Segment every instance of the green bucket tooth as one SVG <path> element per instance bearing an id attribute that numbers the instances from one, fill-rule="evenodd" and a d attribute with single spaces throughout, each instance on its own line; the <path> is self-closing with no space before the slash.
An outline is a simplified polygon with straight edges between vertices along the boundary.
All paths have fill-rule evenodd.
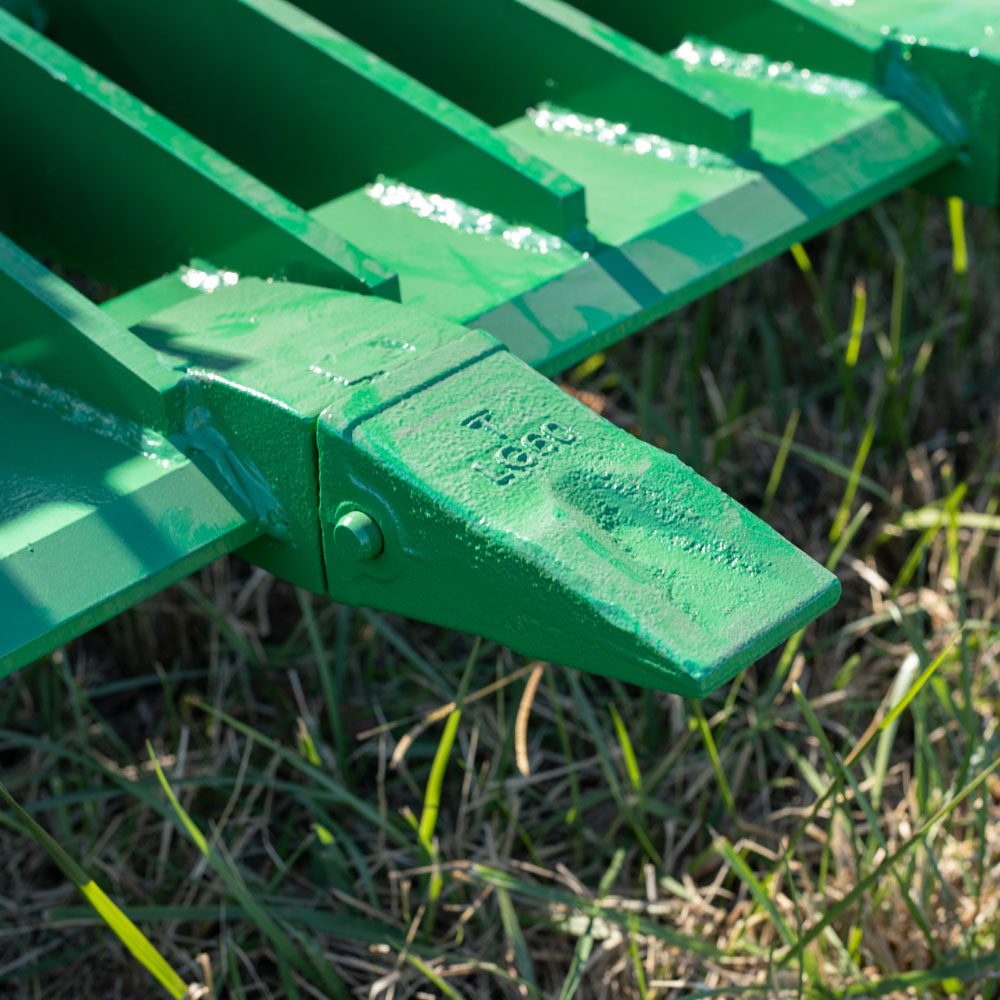
<path id="1" fill-rule="evenodd" d="M 481 333 L 472 334 L 396 369 L 386 365 L 363 393 L 342 389 L 319 421 L 321 508 L 329 591 L 337 600 L 360 603 L 487 636 L 529 655 L 628 682 L 690 696 L 702 697 L 834 604 L 841 590 L 837 579 L 677 459 L 613 427 Z M 352 511 L 361 511 L 378 526 L 383 542 L 375 555 L 359 560 L 338 543 L 338 525 Z"/>
<path id="2" fill-rule="evenodd" d="M 672 457 L 611 426 L 512 355 L 490 335 L 450 326 L 394 305 L 308 287 L 248 281 L 161 311 L 134 329 L 186 366 L 188 407 L 204 410 L 204 431 L 210 426 L 271 484 L 287 532 L 254 544 L 253 559 L 345 602 L 366 605 L 486 635 L 526 653 L 619 679 L 692 696 L 707 693 L 837 601 L 838 581 L 755 517 Z"/>

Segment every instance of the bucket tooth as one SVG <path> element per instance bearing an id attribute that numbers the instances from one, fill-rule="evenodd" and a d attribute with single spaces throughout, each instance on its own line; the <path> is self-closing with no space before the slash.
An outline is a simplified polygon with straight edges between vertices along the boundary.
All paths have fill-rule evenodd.
<path id="1" fill-rule="evenodd" d="M 624 681 L 690 696 L 706 695 L 836 602 L 840 585 L 832 575 L 673 456 L 638 441 L 587 409 L 480 332 L 474 332 L 403 368 L 384 370 L 361 390 L 345 391 L 319 417 L 321 519 L 328 586 L 333 597 L 484 635 L 525 654 Z"/>
<path id="2" fill-rule="evenodd" d="M 131 329 L 174 361 L 186 410 L 199 418 L 185 446 L 219 453 L 223 441 L 230 466 L 252 469 L 277 504 L 269 534 L 246 549 L 247 558 L 309 588 L 328 591 L 334 598 L 484 635 L 533 657 L 688 696 L 703 696 L 835 603 L 840 587 L 832 575 L 680 461 L 614 427 L 541 376 L 486 332 L 468 330 L 385 300 L 305 286 L 248 279 L 160 311 Z"/>

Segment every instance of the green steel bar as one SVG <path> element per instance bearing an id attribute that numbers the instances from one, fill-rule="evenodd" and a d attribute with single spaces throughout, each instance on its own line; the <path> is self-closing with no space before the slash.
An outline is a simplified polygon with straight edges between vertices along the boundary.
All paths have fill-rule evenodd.
<path id="1" fill-rule="evenodd" d="M 0 82 L 7 97 L 0 103 L 0 127 L 5 145 L 0 161 L 0 228 L 36 255 L 52 257 L 122 291 L 148 280 L 197 255 L 246 273 L 287 276 L 330 286 L 398 295 L 396 278 L 365 254 L 327 230 L 294 205 L 15 18 L 0 9 Z"/>
<path id="2" fill-rule="evenodd" d="M 590 191 L 594 232 L 614 234 L 616 244 L 553 279 L 466 322 L 489 331 L 529 363 L 547 373 L 555 373 L 760 264 L 776 254 L 953 162 L 956 152 L 912 114 L 874 93 L 827 105 L 806 91 L 761 90 L 763 100 L 751 102 L 762 127 L 774 115 L 773 136 L 761 155 L 767 158 L 756 171 L 716 171 L 710 176 L 692 174 L 684 189 L 705 192 L 686 204 L 646 160 L 620 158 L 613 167 L 603 150 L 588 149 L 592 164 L 584 169 L 564 136 L 545 136 L 545 148 L 556 163 L 562 160 L 560 144 Z M 637 230 L 645 210 L 642 198 L 671 206 L 646 231 L 622 231 L 622 222 L 632 222 Z M 841 130 L 832 141 L 800 142 L 805 135 L 820 136 L 827 121 L 834 126 L 839 117 Z M 802 131 L 786 132 L 780 123 L 793 108 Z M 620 195 L 601 196 L 615 173 Z M 741 86 L 761 81 L 732 80 Z"/>
<path id="3" fill-rule="evenodd" d="M 967 200 L 995 205 L 1000 195 L 1000 12 L 994 4 L 978 0 L 856 0 L 855 4 L 835 11 L 843 22 L 888 37 L 892 56 L 884 72 L 886 89 L 911 102 L 934 100 L 945 102 L 965 125 L 968 143 L 963 160 L 933 178 L 928 186 L 938 193 L 961 196 Z"/>
<path id="4" fill-rule="evenodd" d="M 877 82 L 883 39 L 841 18 L 834 9 L 809 0 L 699 0 L 695 3 L 662 3 L 657 0 L 632 0 L 624 4 L 616 0 L 570 0 L 575 6 L 659 52 L 667 52 L 681 43 L 686 35 L 698 35 L 748 53 L 761 53 L 778 60 L 791 60 L 819 71 L 848 76 L 871 83 Z"/>
<path id="5" fill-rule="evenodd" d="M 440 190 L 568 237 L 585 229 L 584 193 L 578 184 L 491 130 L 489 126 L 336 32 L 282 0 L 216 0 L 208 7 L 198 0 L 42 0 L 50 33 L 74 52 L 302 206 L 312 207 L 371 182 L 381 173 L 400 177 L 434 192 Z"/>
<path id="6" fill-rule="evenodd" d="M 856 81 L 833 77 L 811 90 L 799 74 L 774 79 L 765 60 L 752 72 L 711 65 L 712 46 L 705 46 L 694 65 L 672 56 L 698 84 L 753 109 L 755 161 L 733 162 L 680 149 L 672 159 L 661 158 L 645 136 L 606 144 L 582 132 L 565 114 L 561 131 L 524 116 L 504 127 L 516 141 L 580 180 L 587 189 L 590 224 L 599 246 L 586 258 L 569 248 L 542 254 L 512 249 L 499 240 L 456 231 L 401 206 L 387 207 L 360 192 L 313 210 L 316 217 L 364 247 L 400 274 L 403 301 L 454 321 L 487 329 L 526 361 L 546 372 L 556 372 L 858 211 L 953 162 L 959 151 L 900 103 Z M 677 147 L 662 139 L 660 147 L 672 153 Z M 638 154 L 636 142 L 647 142 L 647 152 Z"/>
<path id="7" fill-rule="evenodd" d="M 0 435 L 0 674 L 1 677 L 250 540 L 259 531 L 254 514 L 224 494 L 209 476 L 163 440 L 157 440 L 133 426 L 84 406 L 57 388 L 27 381 L 10 369 L 0 368 L 0 426 L 18 431 Z"/>
<path id="8" fill-rule="evenodd" d="M 676 140 L 709 147 L 734 156 L 746 151 L 751 136 L 748 110 L 693 83 L 687 75 L 660 59 L 656 53 L 557 0 L 437 0 L 431 14 L 425 6 L 402 0 L 389 0 L 377 6 L 354 0 L 303 0 L 301 7 L 497 127 L 524 114 L 526 108 L 550 99 L 588 114 L 628 122 L 636 129 L 667 134 Z"/>
<path id="9" fill-rule="evenodd" d="M 176 383 L 176 374 L 163 366 L 154 352 L 83 296 L 0 234 L 0 352 L 0 365 L 33 371 L 43 380 L 60 385 L 73 385 L 75 393 L 95 406 L 103 406 L 125 418 L 140 424 L 163 424 L 166 418 L 163 394 Z"/>
<path id="10" fill-rule="evenodd" d="M 996 203 L 1000 179 L 1000 19 L 984 0 L 854 0 L 850 4 L 829 0 L 704 0 L 695 4 L 665 4 L 642 0 L 624 4 L 608 0 L 572 0 L 575 6 L 662 53 L 674 48 L 687 36 L 702 36 L 745 53 L 760 53 L 779 61 L 790 60 L 802 67 L 854 78 L 880 87 L 926 118 L 940 120 L 949 108 L 964 123 L 969 143 L 967 161 L 950 168 L 932 181 L 931 189 L 986 203 Z"/>

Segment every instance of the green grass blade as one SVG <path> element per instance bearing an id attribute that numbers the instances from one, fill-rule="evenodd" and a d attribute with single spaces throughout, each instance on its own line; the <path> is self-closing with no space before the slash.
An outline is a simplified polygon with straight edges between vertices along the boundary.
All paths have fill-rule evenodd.
<path id="1" fill-rule="evenodd" d="M 831 773 L 836 773 L 839 767 L 837 756 L 833 749 L 817 716 L 797 683 L 792 685 L 792 693 L 811 731 L 819 743 L 829 769 Z"/>
<path id="2" fill-rule="evenodd" d="M 501 918 L 505 933 L 513 948 L 516 967 L 525 983 L 537 994 L 538 986 L 530 951 L 526 941 L 514 906 L 509 893 L 506 889 L 499 887 L 496 890 L 500 910 Z"/>
<path id="3" fill-rule="evenodd" d="M 964 630 L 960 630 L 949 642 L 939 655 L 932 661 L 898 702 L 890 710 L 880 724 L 879 729 L 884 731 L 898 718 L 944 661 L 954 645 L 960 638 Z"/>
<path id="4" fill-rule="evenodd" d="M 642 790 L 642 780 L 632 742 L 617 707 L 612 702 L 609 707 L 625 766 L 627 775 L 633 791 L 637 795 L 641 796 Z"/>
<path id="5" fill-rule="evenodd" d="M 593 948 L 594 938 L 591 931 L 592 920 L 587 932 L 580 936 L 577 942 L 566 977 L 558 995 L 558 1000 L 573 1000 L 577 995 Z"/>
<path id="6" fill-rule="evenodd" d="M 327 713 L 328 722 L 336 750 L 338 767 L 343 771 L 346 767 L 348 757 L 347 744 L 342 722 L 337 686 L 331 663 L 321 636 L 312 604 L 312 596 L 300 588 L 296 588 L 296 594 L 312 652 L 320 679 Z"/>
<path id="7" fill-rule="evenodd" d="M 126 948 L 175 1000 L 180 1000 L 188 994 L 188 987 L 143 933 L 100 888 L 54 838 L 17 803 L 4 784 L 0 781 L 0 796 L 12 810 L 33 838 L 74 885 Z"/>
<path id="8" fill-rule="evenodd" d="M 965 496 L 968 484 L 962 483 L 952 491 L 941 510 L 938 522 L 925 530 L 905 561 L 892 587 L 891 596 L 896 597 L 910 582 L 916 572 L 925 553 L 938 531 L 946 527 L 949 518 L 958 508 Z"/>
<path id="9" fill-rule="evenodd" d="M 566 676 L 572 690 L 575 702 L 594 743 L 600 765 L 612 795 L 646 853 L 656 866 L 662 866 L 662 858 L 652 843 L 649 836 L 642 823 L 626 800 L 616 773 L 606 750 L 606 739 L 599 726 L 589 700 L 584 693 L 581 683 L 576 671 L 566 671 Z"/>
<path id="10" fill-rule="evenodd" d="M 442 788 L 447 766 L 461 717 L 474 666 L 478 657 L 480 643 L 478 639 L 473 650 L 467 661 L 454 702 L 455 707 L 449 714 L 433 760 L 425 791 L 418 830 L 421 842 L 428 846 L 432 841 L 440 808 Z"/>
<path id="11" fill-rule="evenodd" d="M 1000 968 L 1000 952 L 994 951 L 990 954 L 964 961 L 940 965 L 926 970 L 920 969 L 907 971 L 849 986 L 841 996 L 872 998 L 887 996 L 910 996 L 927 997 L 936 995 L 935 987 L 953 983 L 958 985 L 974 983 L 982 979 L 996 979 Z M 985 996 L 991 994 L 978 992 L 965 994 L 971 996 Z M 945 992 L 952 995 L 959 991 L 950 986 Z"/>
<path id="12" fill-rule="evenodd" d="M 443 995 L 451 1000 L 462 1000 L 462 998 L 445 980 L 420 958 L 406 950 L 402 955 L 403 959 L 423 974 Z"/>
<path id="13" fill-rule="evenodd" d="M 744 883 L 759 907 L 766 912 L 783 942 L 791 947 L 795 941 L 795 936 L 773 901 L 770 893 L 754 874 L 744 859 L 736 851 L 726 838 L 720 837 L 717 841 L 715 847 L 739 879 Z"/>
<path id="14" fill-rule="evenodd" d="M 801 415 L 801 409 L 795 408 L 791 413 L 786 424 L 770 474 L 766 487 L 763 509 L 765 516 L 769 511 L 773 502 L 786 467 L 788 455 L 796 432 Z"/>
<path id="15" fill-rule="evenodd" d="M 640 955 L 636 939 L 636 933 L 630 929 L 628 941 L 628 955 L 631 960 L 637 983 L 638 988 L 639 1000 L 648 1000 L 649 996 L 649 991 L 645 972 Z M 634 915 L 630 923 L 635 925 Z"/>
<path id="16" fill-rule="evenodd" d="M 564 759 L 569 769 L 570 807 L 565 816 L 565 822 L 568 827 L 578 828 L 581 815 L 581 802 L 579 777 L 575 768 L 571 742 L 562 706 L 556 687 L 551 667 L 544 672 L 550 701 L 554 715 L 557 733 Z M 579 849 L 580 839 L 577 835 L 576 840 Z M 578 855 L 582 853 L 578 849 Z"/>
<path id="17" fill-rule="evenodd" d="M 734 820 L 738 820 L 734 798 L 727 778 L 721 764 L 721 760 L 707 719 L 699 702 L 695 701 L 690 703 L 693 714 L 711 763 L 718 785 L 720 794 L 727 809 Z"/>
<path id="18" fill-rule="evenodd" d="M 432 842 L 440 807 L 442 786 L 449 758 L 462 713 L 461 709 L 456 707 L 450 714 L 447 720 L 433 760 L 424 795 L 418 830 L 421 842 L 426 845 Z"/>
<path id="19" fill-rule="evenodd" d="M 969 258 L 964 219 L 964 202 L 959 198 L 951 196 L 948 200 L 948 212 L 953 248 L 953 270 L 956 275 L 963 276 L 967 274 L 968 270 Z"/>
<path id="20" fill-rule="evenodd" d="M 847 525 L 850 515 L 850 507 L 854 500 L 864 467 L 873 445 L 877 428 L 877 419 L 874 417 L 866 422 L 865 430 L 850 471 L 848 482 L 830 533 L 830 541 L 836 542 Z"/>
<path id="21" fill-rule="evenodd" d="M 872 790 L 872 806 L 877 810 L 882 799 L 884 785 L 890 761 L 892 749 L 898 729 L 898 718 L 890 723 L 884 722 L 879 725 L 879 735 L 875 755 Z M 889 709 L 894 708 L 914 683 L 919 665 L 919 656 L 913 651 L 905 657 L 895 678 L 889 695 Z"/>
<path id="22" fill-rule="evenodd" d="M 826 568 L 832 572 L 835 571 L 844 553 L 867 518 L 873 510 L 871 503 L 864 503 L 857 511 L 833 548 L 825 564 Z"/>
<path id="23" fill-rule="evenodd" d="M 428 898 L 431 905 L 428 914 L 428 923 L 433 924 L 436 914 L 435 908 L 443 888 L 443 880 L 440 869 L 437 849 L 434 843 L 434 834 L 440 810 L 444 779 L 460 721 L 473 670 L 479 655 L 481 640 L 477 640 L 467 661 L 454 702 L 454 707 L 447 717 L 433 760 L 425 788 L 420 819 L 416 826 L 418 840 L 434 869 L 429 879 Z"/>
<path id="24" fill-rule="evenodd" d="M 206 856 L 210 856 L 210 850 L 207 840 L 204 835 L 181 804 L 160 766 L 151 744 L 147 742 L 147 750 L 154 765 L 157 777 L 170 805 L 189 837 L 201 853 Z"/>
<path id="25" fill-rule="evenodd" d="M 239 903 L 282 958 L 309 979 L 318 978 L 321 984 L 340 1000 L 349 1000 L 349 993 L 345 984 L 325 959 L 313 953 L 304 955 L 243 881 L 215 844 L 210 845 L 204 835 L 176 797 L 161 767 L 151 744 L 147 743 L 147 750 L 158 780 L 181 826 L 204 856 L 232 896 Z"/>
<path id="26" fill-rule="evenodd" d="M 859 359 L 866 318 L 867 304 L 867 292 L 864 280 L 859 278 L 855 283 L 853 304 L 848 343 L 845 358 L 847 366 L 851 368 L 855 367 Z"/>
<path id="27" fill-rule="evenodd" d="M 577 995 L 593 948 L 594 940 L 593 932 L 595 915 L 591 914 L 585 932 L 579 937 L 565 978 L 557 1000 L 573 1000 Z M 619 848 L 614 854 L 608 868 L 602 876 L 598 890 L 598 900 L 604 897 L 610 889 L 618 875 L 624 862 L 625 852 Z"/>

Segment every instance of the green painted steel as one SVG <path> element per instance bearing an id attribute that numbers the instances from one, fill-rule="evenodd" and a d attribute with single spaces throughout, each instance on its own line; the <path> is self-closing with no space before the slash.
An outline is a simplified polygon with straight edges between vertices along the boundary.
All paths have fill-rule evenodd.
<path id="1" fill-rule="evenodd" d="M 29 250 L 78 269 L 122 291 L 155 277 L 196 255 L 223 259 L 245 273 L 286 276 L 335 287 L 368 288 L 395 295 L 395 279 L 373 260 L 319 224 L 298 207 L 146 105 L 0 9 L 0 75 L 8 92 L 25 98 L 0 102 L 0 129 L 4 135 L 5 153 L 0 159 L 0 229 Z"/>
<path id="2" fill-rule="evenodd" d="M 228 550 L 314 591 L 490 636 L 530 655 L 691 696 L 704 694 L 833 604 L 836 579 L 675 459 L 616 430 L 538 374 L 554 373 L 910 183 L 989 203 L 1000 195 L 1000 21 L 975 0 L 705 0 L 689 5 L 599 0 L 444 0 L 437 4 L 262 0 L 148 0 L 0 0 L 0 124 L 6 139 L 0 182 L 0 421 L 16 430 L 0 440 L 0 673 L 11 670 Z M 98 306 L 61 278 L 86 275 Z"/>
<path id="3" fill-rule="evenodd" d="M 371 181 L 379 172 L 401 176 L 428 190 L 449 190 L 470 202 L 493 201 L 500 212 L 515 212 L 531 223 L 565 236 L 584 229 L 583 189 L 465 111 L 283 0 L 215 0 L 208 11 L 200 0 L 150 0 L 139 5 L 129 0 L 54 0 L 45 7 L 52 37 L 65 40 L 84 58 L 154 106 L 302 206 L 311 208 Z M 232 113 L 233 94 L 252 114 Z"/>
<path id="4" fill-rule="evenodd" d="M 250 540 L 258 533 L 257 521 L 206 474 L 169 444 L 66 397 L 61 390 L 20 379 L 9 369 L 0 369 L 0 423 L 6 430 L 0 438 L 0 508 L 3 512 L 0 534 L 0 676 L 29 661 Z"/>
<path id="5" fill-rule="evenodd" d="M 320 494 L 329 591 L 334 597 L 488 635 L 528 655 L 685 696 L 704 696 L 836 602 L 841 588 L 834 577 L 672 456 L 624 434 L 536 373 L 482 332 L 470 332 L 460 340 L 415 358 L 371 359 L 382 371 L 363 392 L 341 384 L 319 422 Z M 346 509 L 362 510 L 378 525 L 385 542 L 377 559 L 345 559 L 335 539 Z"/>
<path id="6" fill-rule="evenodd" d="M 180 377 L 166 395 L 180 399 L 162 430 L 172 432 L 173 444 L 135 432 L 146 452 L 120 459 L 139 481 L 111 479 L 96 456 L 98 439 L 87 446 L 74 439 L 102 427 L 97 419 L 69 421 L 64 451 L 50 452 L 53 469 L 42 482 L 41 499 L 57 496 L 56 469 L 67 468 L 82 490 L 58 501 L 73 508 L 90 502 L 106 524 L 102 505 L 129 502 L 148 477 L 174 465 L 180 449 L 226 480 L 245 523 L 230 529 L 241 544 L 253 524 L 266 534 L 246 550 L 257 562 L 335 597 L 484 633 L 532 655 L 686 695 L 704 694 L 832 604 L 840 591 L 836 579 L 676 459 L 617 430 L 540 376 L 482 331 L 466 331 L 388 302 L 302 285 L 249 278 L 162 310 L 132 328 L 141 340 L 169 356 Z M 43 400 L 50 389 L 28 387 L 17 400 L 53 425 L 65 417 Z M 49 542 L 63 525 L 29 521 L 10 543 L 21 558 L 37 532 Z M 15 454 L 3 456 L 5 467 L 24 468 L 43 430 L 34 428 Z M 142 517 L 112 527 L 130 544 L 150 529 Z M 13 575 L 7 585 L 37 599 L 38 586 Z M 193 544 L 171 524 L 163 544 Z M 91 496 L 90 472 L 109 494 Z M 52 503 L 34 518 L 59 516 L 62 508 Z"/>
<path id="7" fill-rule="evenodd" d="M 699 85 L 680 69 L 639 43 L 557 0 L 481 0 L 477 4 L 456 0 L 438 0 L 430 17 L 426 7 L 401 0 L 391 0 L 379 6 L 339 3 L 334 0 L 304 0 L 301 7 L 498 127 L 522 115 L 526 108 L 546 100 L 558 101 L 584 113 L 628 121 L 634 129 L 670 135 L 677 141 L 709 147 L 733 156 L 746 152 L 750 139 L 750 115 L 747 109 Z M 489 40 L 489 44 L 456 44 L 456 38 Z"/>

